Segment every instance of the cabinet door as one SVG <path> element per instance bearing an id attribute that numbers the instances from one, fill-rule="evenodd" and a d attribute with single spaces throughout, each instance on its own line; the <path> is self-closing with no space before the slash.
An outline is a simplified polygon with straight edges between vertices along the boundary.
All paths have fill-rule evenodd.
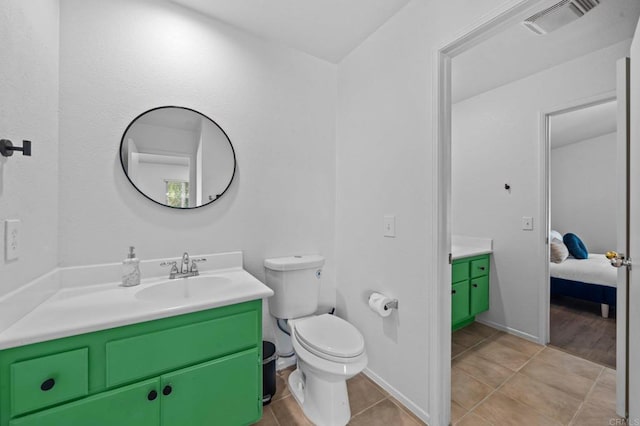
<path id="1" fill-rule="evenodd" d="M 260 419 L 262 408 L 262 400 L 261 359 L 259 350 L 255 348 L 250 350 L 161 376 L 161 425 L 166 426 L 184 426 L 239 425 L 250 424 Z"/>
<path id="2" fill-rule="evenodd" d="M 113 426 L 157 426 L 160 422 L 160 407 L 159 378 L 146 381 L 103 393 L 14 420 L 9 423 L 10 426 Z"/>
<path id="3" fill-rule="evenodd" d="M 469 281 L 464 281 L 452 285 L 452 324 L 455 324 L 469 316 Z"/>
<path id="4" fill-rule="evenodd" d="M 470 314 L 473 315 L 489 310 L 489 276 L 482 276 L 471 280 L 471 289 L 470 287 L 471 295 L 471 310 Z"/>
<path id="5" fill-rule="evenodd" d="M 454 260 L 452 267 L 452 283 L 460 282 L 469 279 L 469 262 L 465 260 Z"/>

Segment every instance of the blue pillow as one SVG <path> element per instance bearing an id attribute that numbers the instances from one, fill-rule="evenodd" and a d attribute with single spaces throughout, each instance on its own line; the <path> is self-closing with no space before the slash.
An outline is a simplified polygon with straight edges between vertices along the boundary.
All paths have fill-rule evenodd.
<path id="1" fill-rule="evenodd" d="M 563 236 L 563 241 L 572 256 L 577 259 L 588 259 L 588 251 L 586 247 L 580 238 L 576 235 L 572 233 L 568 233 Z"/>

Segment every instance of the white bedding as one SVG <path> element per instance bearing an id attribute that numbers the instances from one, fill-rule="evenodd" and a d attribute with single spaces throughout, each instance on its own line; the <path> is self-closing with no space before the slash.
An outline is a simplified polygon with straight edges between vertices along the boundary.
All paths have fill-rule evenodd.
<path id="1" fill-rule="evenodd" d="M 616 287 L 617 279 L 617 269 L 611 266 L 610 261 L 602 254 L 597 254 L 589 253 L 589 258 L 581 260 L 570 258 L 559 264 L 550 262 L 550 273 L 551 277 L 560 278 L 568 280 L 577 281 L 593 284 L 597 284 L 612 287 Z"/>

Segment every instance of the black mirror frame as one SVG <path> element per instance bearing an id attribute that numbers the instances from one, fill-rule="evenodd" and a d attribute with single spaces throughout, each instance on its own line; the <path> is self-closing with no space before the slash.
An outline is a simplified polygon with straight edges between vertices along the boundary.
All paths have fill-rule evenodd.
<path id="1" fill-rule="evenodd" d="M 169 208 L 179 210 L 193 210 L 210 205 L 222 197 L 227 191 L 231 185 L 235 176 L 237 165 L 237 160 L 234 147 L 229 137 L 222 127 L 214 120 L 198 111 L 191 108 L 185 107 L 168 105 L 152 108 L 136 116 L 128 125 L 123 133 L 120 144 L 118 154 L 123 172 L 127 179 L 136 190 L 146 198 L 159 205 Z M 129 176 L 124 164 L 122 156 L 122 151 L 126 134 L 134 123 L 141 117 L 151 112 L 161 109 L 166 109 L 168 108 L 174 108 L 181 109 L 193 112 L 211 121 L 225 136 L 230 146 L 233 157 L 234 165 L 232 174 L 228 184 L 222 192 L 216 196 L 216 198 L 206 203 L 192 207 L 173 207 L 155 200 L 147 195 L 135 185 Z"/>

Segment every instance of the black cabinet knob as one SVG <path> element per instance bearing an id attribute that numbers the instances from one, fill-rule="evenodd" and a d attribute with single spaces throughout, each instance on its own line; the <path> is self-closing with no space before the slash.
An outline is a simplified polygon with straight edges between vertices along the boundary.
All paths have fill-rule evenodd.
<path id="1" fill-rule="evenodd" d="M 166 385 L 163 389 L 162 393 L 166 396 L 170 395 L 172 392 L 172 387 L 170 385 Z"/>
<path id="2" fill-rule="evenodd" d="M 484 271 L 486 268 L 482 266 L 477 269 L 480 269 L 482 271 Z"/>
<path id="3" fill-rule="evenodd" d="M 452 290 L 451 293 L 453 295 L 457 294 L 456 293 L 456 290 Z"/>
<path id="4" fill-rule="evenodd" d="M 152 401 L 156 399 L 158 395 L 157 391 L 153 390 L 151 391 L 150 391 L 147 397 L 149 401 Z"/>
<path id="5" fill-rule="evenodd" d="M 42 383 L 40 388 L 41 388 L 42 391 L 48 391 L 52 389 L 55 385 L 55 381 L 53 378 L 49 378 Z"/>
<path id="6" fill-rule="evenodd" d="M 478 286 L 478 284 L 475 284 L 475 283 L 471 285 L 475 288 L 479 287 Z"/>

